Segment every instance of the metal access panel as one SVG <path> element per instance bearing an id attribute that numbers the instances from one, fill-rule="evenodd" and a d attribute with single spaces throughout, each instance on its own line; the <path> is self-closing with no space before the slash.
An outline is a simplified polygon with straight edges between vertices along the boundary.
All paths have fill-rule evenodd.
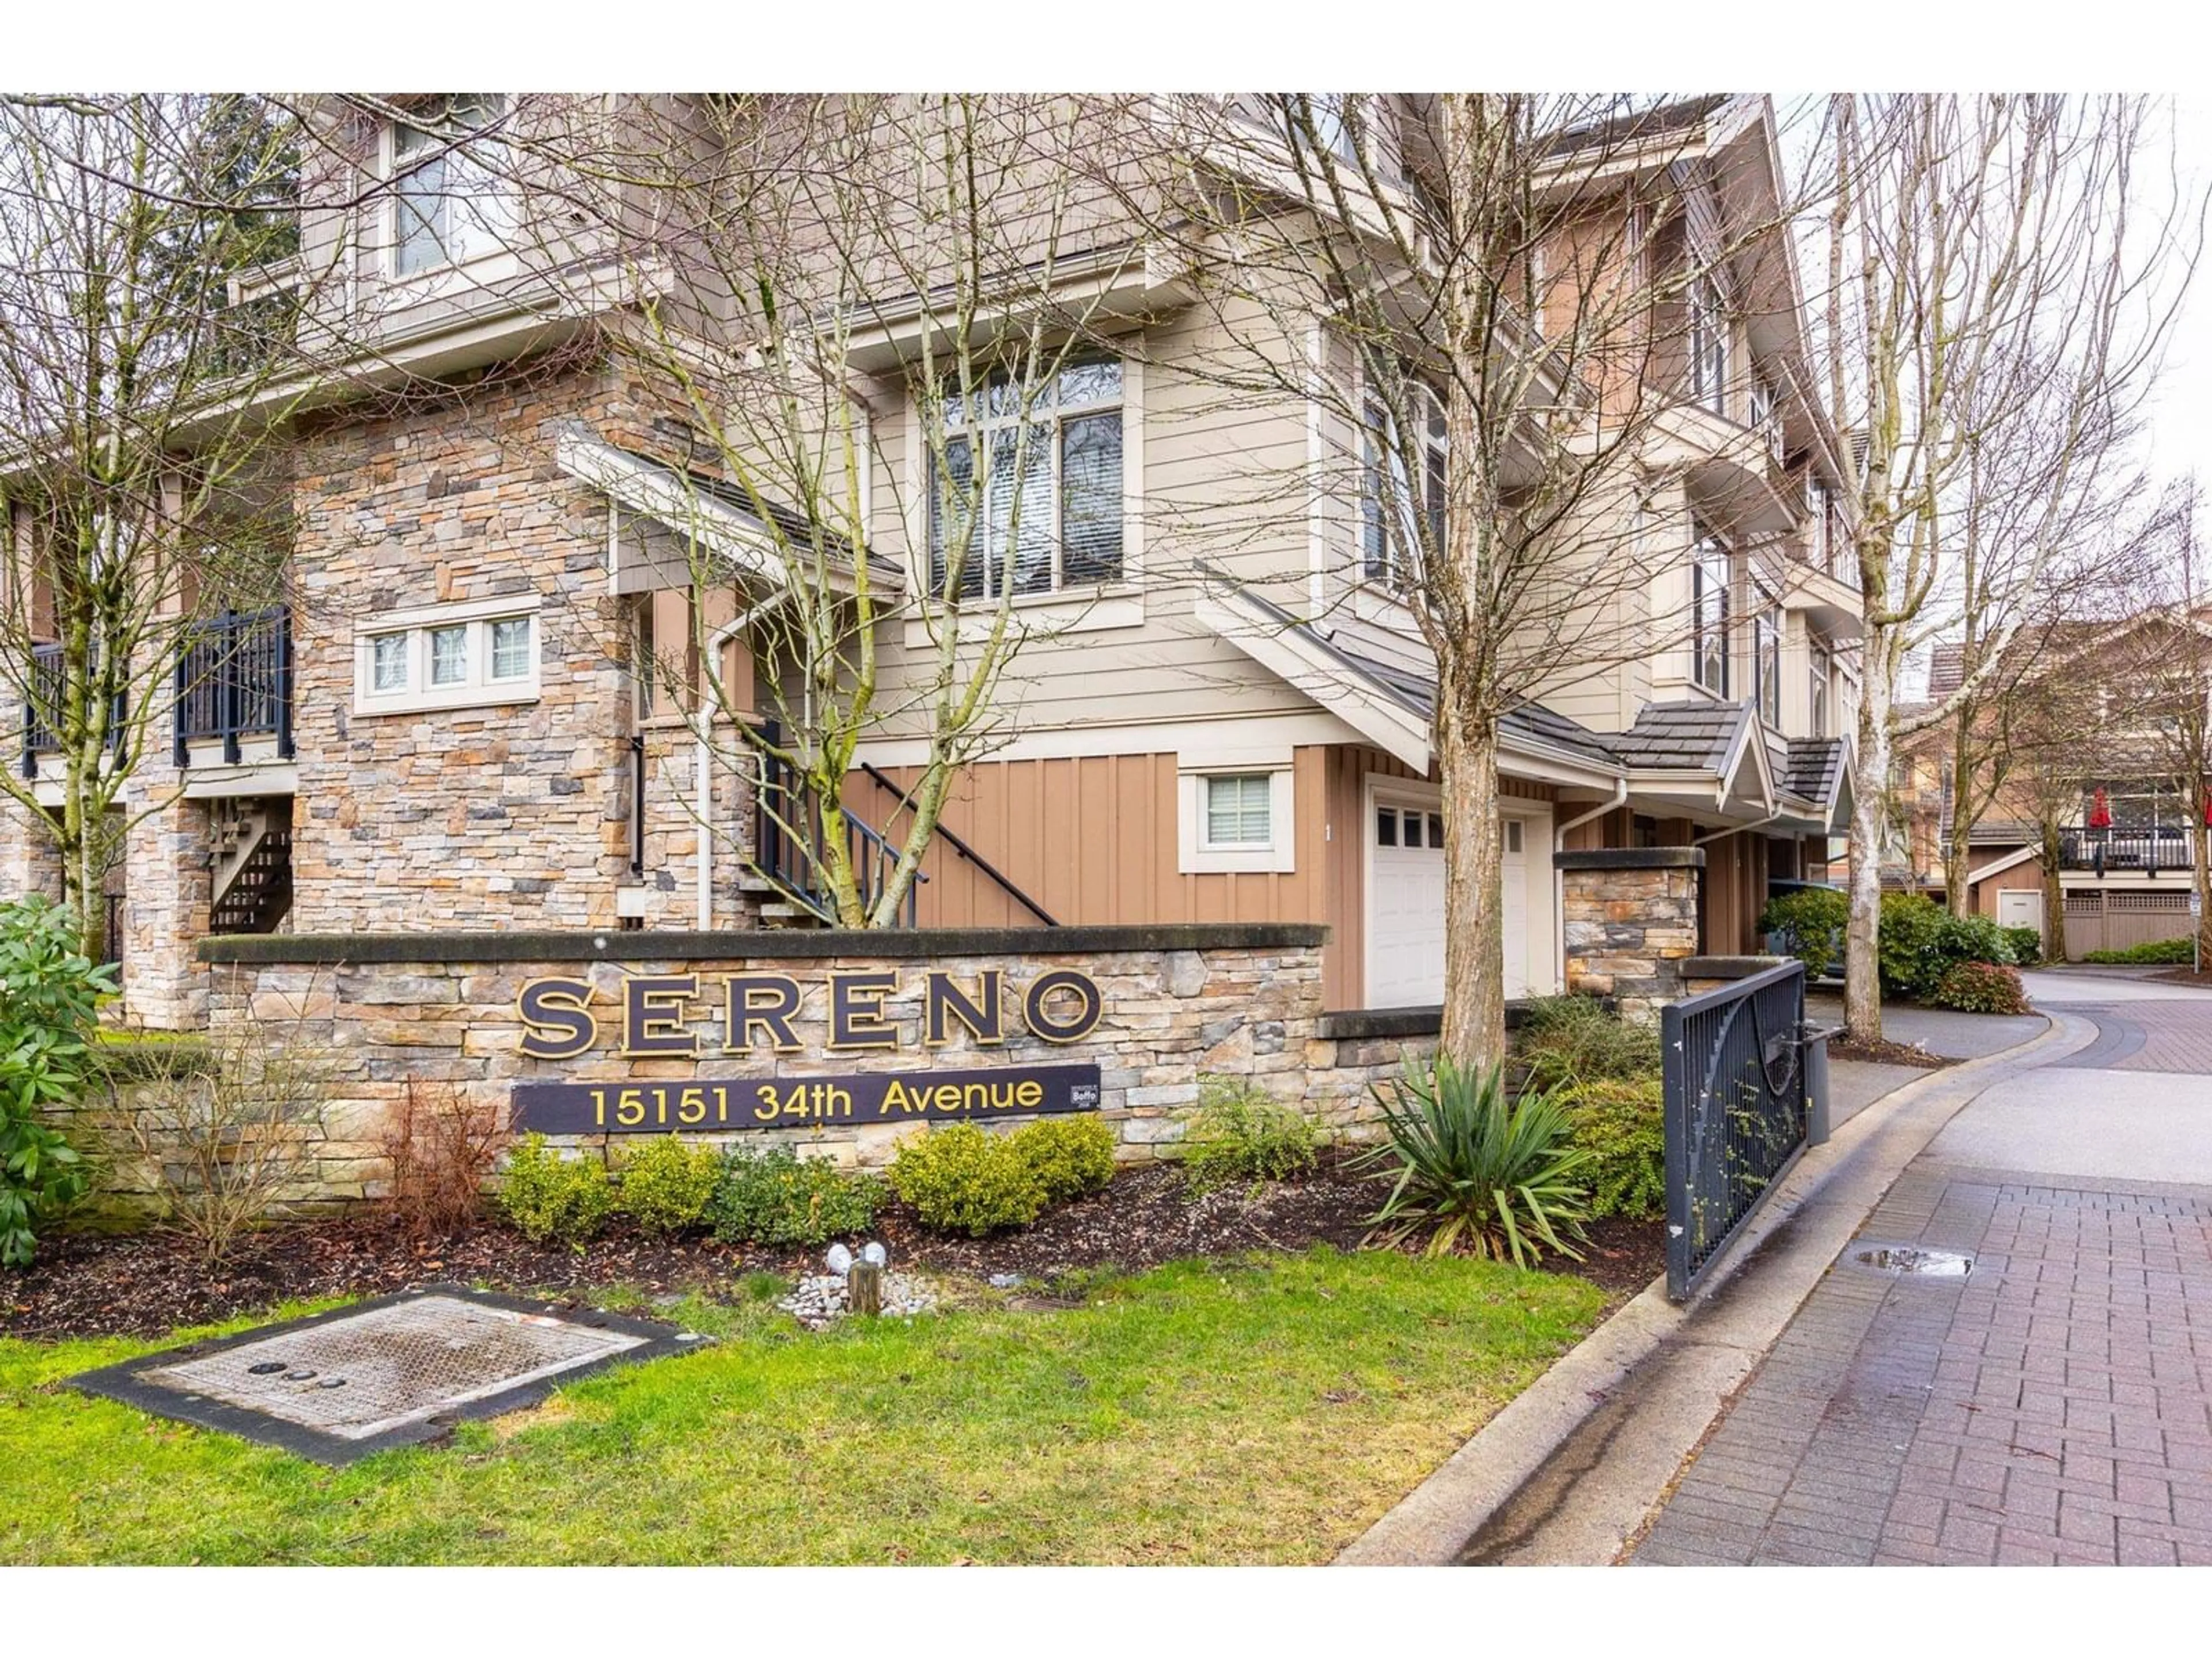
<path id="1" fill-rule="evenodd" d="M 489 1417 L 539 1402 L 557 1385 L 619 1362 L 688 1351 L 703 1340 L 666 1324 L 440 1285 L 130 1360 L 68 1379 L 72 1387 L 160 1415 L 238 1435 L 329 1464 L 344 1464 L 381 1449 L 440 1439 L 462 1418 Z"/>

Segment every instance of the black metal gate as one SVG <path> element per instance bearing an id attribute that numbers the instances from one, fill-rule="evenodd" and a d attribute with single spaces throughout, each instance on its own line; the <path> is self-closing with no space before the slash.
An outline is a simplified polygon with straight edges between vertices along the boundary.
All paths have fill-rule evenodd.
<path id="1" fill-rule="evenodd" d="M 1804 968 L 1792 960 L 1724 987 L 1662 1008 L 1668 1218 L 1668 1284 L 1670 1298 L 1683 1301 L 1697 1288 L 1711 1262 L 1753 1215 L 1808 1142 L 1808 1103 L 1803 1060 Z"/>

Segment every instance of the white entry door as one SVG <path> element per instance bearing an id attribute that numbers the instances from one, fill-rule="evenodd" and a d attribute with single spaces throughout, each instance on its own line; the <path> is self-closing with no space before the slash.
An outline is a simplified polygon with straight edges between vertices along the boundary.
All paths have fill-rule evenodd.
<path id="1" fill-rule="evenodd" d="M 1441 1002 L 1443 992 L 1445 881 L 1442 817 L 1437 803 L 1376 789 L 1372 795 L 1368 825 L 1367 1006 L 1379 1008 L 1425 1006 Z M 1510 998 L 1528 993 L 1528 888 L 1524 824 L 1510 817 L 1504 822 L 1504 846 L 1501 875 L 1505 994 Z"/>

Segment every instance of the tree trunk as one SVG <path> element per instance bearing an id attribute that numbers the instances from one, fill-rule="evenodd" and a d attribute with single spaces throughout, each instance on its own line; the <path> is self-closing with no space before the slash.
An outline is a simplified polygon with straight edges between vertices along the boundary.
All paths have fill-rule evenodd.
<path id="1" fill-rule="evenodd" d="M 1880 1041 L 1882 1032 L 1878 959 L 1881 897 L 1881 859 L 1891 760 L 1890 687 L 1886 641 L 1870 627 L 1863 655 L 1863 695 L 1858 714 L 1856 781 L 1849 833 L 1850 902 L 1846 935 L 1844 1018 L 1847 1029 L 1856 1041 Z"/>
<path id="2" fill-rule="evenodd" d="M 1970 909 L 1967 878 L 1970 866 L 1970 841 L 1973 816 L 1967 805 L 1973 781 L 1971 775 L 1972 757 L 1963 740 L 1954 742 L 1951 760 L 1951 813 L 1943 850 L 1946 908 L 1954 915 L 1965 916 Z"/>
<path id="3" fill-rule="evenodd" d="M 2045 823 L 2042 827 L 2042 850 L 2039 860 L 2044 883 L 2044 950 L 2045 961 L 2063 963 L 2067 958 L 2067 949 L 2060 837 L 2056 823 Z"/>
<path id="4" fill-rule="evenodd" d="M 1446 824 L 1445 958 L 1441 1049 L 1462 1066 L 1485 1066 L 1502 1061 L 1506 1053 L 1503 982 L 1504 948 L 1501 897 L 1502 834 L 1498 810 L 1498 752 L 1494 722 L 1468 719 L 1456 705 L 1460 676 L 1441 661 L 1435 749 Z"/>

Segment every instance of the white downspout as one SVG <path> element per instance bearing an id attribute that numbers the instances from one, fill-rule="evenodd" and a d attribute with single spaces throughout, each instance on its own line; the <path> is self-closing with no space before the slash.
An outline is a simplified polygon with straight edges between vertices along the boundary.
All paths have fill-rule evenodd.
<path id="1" fill-rule="evenodd" d="M 695 727 L 697 788 L 698 848 L 696 898 L 696 926 L 701 932 L 712 931 L 714 909 L 713 888 L 712 793 L 711 749 L 707 730 Z M 784 602 L 790 596 L 787 589 L 738 614 L 709 636 L 703 672 L 719 673 L 721 652 L 732 638 L 757 618 Z M 701 715 L 704 722 L 711 723 L 711 709 Z"/>

